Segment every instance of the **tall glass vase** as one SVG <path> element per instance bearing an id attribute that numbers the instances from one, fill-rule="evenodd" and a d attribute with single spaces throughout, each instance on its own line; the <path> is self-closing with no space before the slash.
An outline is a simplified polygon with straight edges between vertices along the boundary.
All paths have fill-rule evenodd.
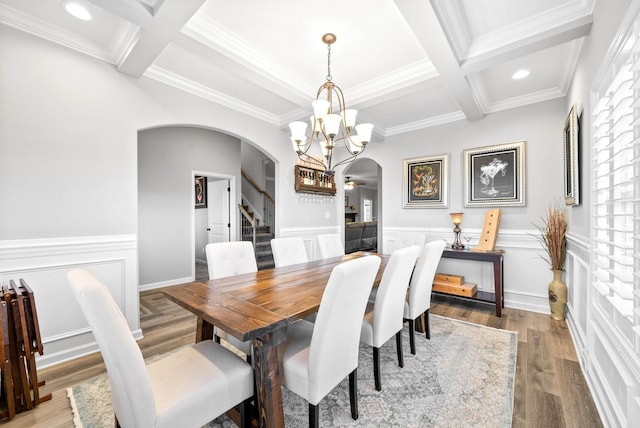
<path id="1" fill-rule="evenodd" d="M 548 288 L 550 309 L 551 311 L 551 317 L 556 320 L 564 320 L 566 316 L 564 316 L 567 299 L 567 287 L 562 281 L 562 276 L 563 270 L 553 270 L 553 279 L 549 284 Z"/>

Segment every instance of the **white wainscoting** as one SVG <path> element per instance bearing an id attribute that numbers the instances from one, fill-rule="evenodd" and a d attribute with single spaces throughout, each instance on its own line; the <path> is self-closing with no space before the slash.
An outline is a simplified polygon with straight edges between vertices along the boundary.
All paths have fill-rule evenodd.
<path id="1" fill-rule="evenodd" d="M 96 351 L 97 346 L 84 317 L 69 288 L 65 273 L 76 268 L 84 268 L 96 275 L 108 288 L 124 314 L 135 337 L 142 337 L 139 321 L 139 304 L 136 235 L 119 235 L 117 236 L 100 236 L 27 240 L 0 241 L 0 283 L 7 285 L 10 280 L 17 281 L 22 277 L 33 289 L 44 348 L 44 356 L 36 356 L 39 369 Z"/>
<path id="2" fill-rule="evenodd" d="M 499 233 L 496 248 L 504 250 L 504 294 L 505 306 L 520 309 L 543 313 L 550 313 L 547 288 L 552 276 L 548 265 L 541 257 L 544 253 L 535 235 L 540 233 L 536 230 L 507 230 L 501 229 Z M 443 239 L 450 245 L 453 239 L 452 228 L 427 228 L 385 227 L 383 231 L 382 252 L 389 254 L 396 248 L 409 244 L 407 237 L 425 237 L 427 242 L 432 240 Z M 477 284 L 479 290 L 493 291 L 493 264 L 473 261 L 442 259 L 437 272 L 464 275 L 466 281 Z M 464 229 L 462 234 L 471 237 L 469 244 L 463 239 L 463 245 L 473 247 L 477 246 L 482 229 Z"/>
<path id="3" fill-rule="evenodd" d="M 344 238 L 344 231 L 338 226 L 325 226 L 323 227 L 307 227 L 285 228 L 280 228 L 280 233 L 278 237 L 301 237 L 304 242 L 309 260 L 313 260 L 320 259 L 320 256 L 316 236 L 324 234 L 333 234 L 340 233 Z"/>
<path id="4" fill-rule="evenodd" d="M 572 234 L 567 234 L 568 248 L 566 268 L 566 281 L 568 288 L 567 324 L 572 337 L 581 366 L 604 426 L 618 427 L 635 426 L 640 418 L 640 361 L 634 360 L 632 351 L 625 349 L 626 345 L 610 314 L 604 312 L 594 301 L 602 298 L 591 284 L 590 255 L 588 238 Z"/>

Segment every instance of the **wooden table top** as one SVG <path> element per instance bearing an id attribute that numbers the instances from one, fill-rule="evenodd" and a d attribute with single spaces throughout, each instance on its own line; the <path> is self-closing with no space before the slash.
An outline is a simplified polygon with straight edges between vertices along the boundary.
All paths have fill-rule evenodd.
<path id="1" fill-rule="evenodd" d="M 389 256 L 365 252 L 357 252 L 340 257 L 318 260 L 305 263 L 212 280 L 192 282 L 167 288 L 164 293 L 168 298 L 209 323 L 218 327 L 242 341 L 251 340 L 283 328 L 291 323 L 317 312 L 327 282 L 334 267 L 340 263 L 360 257 L 374 254 L 382 258 L 374 286 L 379 283 Z"/>

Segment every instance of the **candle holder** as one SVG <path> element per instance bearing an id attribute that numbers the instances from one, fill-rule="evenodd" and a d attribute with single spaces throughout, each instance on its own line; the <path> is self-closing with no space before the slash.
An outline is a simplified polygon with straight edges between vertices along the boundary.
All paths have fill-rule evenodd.
<path id="1" fill-rule="evenodd" d="M 460 213 L 450 213 L 451 218 L 454 225 L 455 226 L 453 230 L 455 237 L 454 241 L 451 245 L 451 249 L 463 249 L 466 247 L 462 243 L 460 239 L 461 228 L 460 227 L 462 220 L 463 213 L 459 212 Z"/>

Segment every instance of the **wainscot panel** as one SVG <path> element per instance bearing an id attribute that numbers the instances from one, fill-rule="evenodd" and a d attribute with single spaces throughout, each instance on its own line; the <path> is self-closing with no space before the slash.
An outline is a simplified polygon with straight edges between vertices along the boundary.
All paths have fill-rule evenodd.
<path id="1" fill-rule="evenodd" d="M 506 307 L 528 310 L 543 313 L 550 313 L 547 288 L 552 276 L 547 263 L 541 258 L 543 251 L 536 237 L 538 230 L 499 230 L 496 248 L 504 250 L 504 298 Z M 449 246 L 453 238 L 453 233 L 450 228 L 425 228 L 385 227 L 383 233 L 383 252 L 389 254 L 395 249 L 415 242 L 408 242 L 407 237 L 417 237 L 419 242 L 424 237 L 425 242 L 440 239 L 446 240 Z M 478 290 L 487 291 L 493 291 L 493 268 L 491 264 L 478 262 L 447 259 L 442 259 L 438 268 L 439 272 L 464 275 L 465 281 L 477 284 Z M 464 245 L 472 248 L 477 246 L 482 230 L 468 228 L 463 231 L 464 236 L 470 237 L 470 241 L 463 240 Z"/>
<path id="2" fill-rule="evenodd" d="M 106 285 L 121 309 L 135 337 L 142 337 L 139 321 L 139 296 L 137 284 L 137 260 L 136 239 L 135 235 L 120 235 L 32 240 L 0 241 L 0 283 L 6 285 L 11 280 L 18 281 L 21 277 L 30 285 L 34 293 L 44 348 L 44 356 L 36 356 L 39 369 L 96 351 L 97 347 L 86 321 L 70 290 L 66 277 L 67 272 L 76 268 L 87 269 Z"/>

